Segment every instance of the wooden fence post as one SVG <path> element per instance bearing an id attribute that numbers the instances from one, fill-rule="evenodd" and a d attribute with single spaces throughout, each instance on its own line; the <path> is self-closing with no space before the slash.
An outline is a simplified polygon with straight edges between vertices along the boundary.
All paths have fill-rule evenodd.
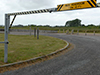
<path id="1" fill-rule="evenodd" d="M 75 33 L 74 32 L 74 30 L 72 30 L 71 34 Z"/>
<path id="2" fill-rule="evenodd" d="M 37 28 L 37 39 L 39 39 L 39 28 Z"/>
<path id="3" fill-rule="evenodd" d="M 36 28 L 34 28 L 34 37 L 36 37 Z"/>
<path id="4" fill-rule="evenodd" d="M 87 34 L 87 29 L 85 32 L 85 37 Z"/>
<path id="5" fill-rule="evenodd" d="M 66 30 L 66 34 L 69 34 L 69 30 Z"/>
<path id="6" fill-rule="evenodd" d="M 94 37 L 95 35 L 95 30 L 94 32 Z"/>
<path id="7" fill-rule="evenodd" d="M 77 35 L 79 35 L 79 30 L 77 30 Z"/>

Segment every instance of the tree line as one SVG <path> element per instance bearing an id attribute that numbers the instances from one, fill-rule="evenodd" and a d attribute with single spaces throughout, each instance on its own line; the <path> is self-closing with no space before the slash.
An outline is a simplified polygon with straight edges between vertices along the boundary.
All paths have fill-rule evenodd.
<path id="1" fill-rule="evenodd" d="M 76 19 L 68 21 L 65 23 L 65 27 L 81 27 L 79 26 L 86 27 L 96 27 L 96 25 L 92 24 L 90 24 L 86 26 L 85 24 L 81 24 L 82 21 L 79 19 Z M 98 26 L 100 26 L 99 24 Z"/>
<path id="2" fill-rule="evenodd" d="M 13 27 L 25 27 L 29 26 L 36 27 L 100 27 L 100 25 L 98 25 L 90 24 L 86 26 L 85 24 L 81 24 L 82 21 L 79 19 L 76 19 L 72 20 L 66 21 L 65 25 L 57 25 L 53 26 L 47 25 L 38 25 L 34 24 L 24 25 L 21 24 L 17 25 L 13 25 Z M 0 25 L 0 27 L 5 27 L 1 25 Z"/>

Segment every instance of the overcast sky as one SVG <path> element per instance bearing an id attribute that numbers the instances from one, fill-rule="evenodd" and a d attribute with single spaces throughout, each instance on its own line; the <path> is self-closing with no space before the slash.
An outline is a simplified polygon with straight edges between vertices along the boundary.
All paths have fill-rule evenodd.
<path id="1" fill-rule="evenodd" d="M 60 25 L 64 26 L 66 21 L 75 19 L 77 18 L 82 20 L 82 24 L 89 25 L 87 24 L 92 24 L 99 25 L 100 23 L 100 8 L 94 8 L 92 9 L 85 9 L 81 10 L 67 11 L 52 13 L 45 13 L 39 14 L 25 15 L 17 16 L 15 21 L 14 24 L 14 25 L 21 24 L 26 25 L 30 24 L 43 25 L 52 25 L 50 26 Z M 0 0 L 0 25 L 2 25 L 3 24 L 4 26 L 4 14 L 7 13 L 18 12 L 22 11 L 26 11 L 35 10 L 49 8 L 55 8 L 58 6 L 56 5 L 62 4 L 76 2 L 83 1 L 85 0 Z M 97 3 L 99 3 L 100 1 L 100 0 L 98 0 Z M 11 18 L 12 20 L 12 17 Z"/>

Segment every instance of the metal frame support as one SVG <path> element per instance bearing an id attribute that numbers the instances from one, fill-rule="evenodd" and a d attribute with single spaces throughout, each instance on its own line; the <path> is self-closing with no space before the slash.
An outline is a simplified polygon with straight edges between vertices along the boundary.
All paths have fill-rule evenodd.
<path id="1" fill-rule="evenodd" d="M 4 42 L 0 42 L 0 44 L 2 43 L 6 43 Z"/>
<path id="2" fill-rule="evenodd" d="M 11 28 L 14 21 L 16 17 L 16 15 L 14 15 L 14 17 L 9 27 L 9 30 Z"/>
<path id="3" fill-rule="evenodd" d="M 9 44 L 9 42 L 0 42 L 0 44 L 5 43 Z"/>
<path id="4" fill-rule="evenodd" d="M 4 55 L 4 63 L 7 63 L 8 57 L 8 35 L 10 22 L 10 15 L 6 14 L 5 15 L 5 42 Z"/>

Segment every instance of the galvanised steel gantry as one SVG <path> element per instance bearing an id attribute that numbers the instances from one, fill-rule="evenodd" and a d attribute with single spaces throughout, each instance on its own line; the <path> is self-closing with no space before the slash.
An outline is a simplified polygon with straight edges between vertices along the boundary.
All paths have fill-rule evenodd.
<path id="1" fill-rule="evenodd" d="M 22 12 L 10 13 L 5 14 L 5 41 L 4 42 L 0 42 L 0 43 L 4 43 L 5 44 L 4 51 L 4 62 L 7 63 L 8 53 L 8 43 L 9 45 L 8 39 L 8 35 L 10 28 L 11 28 L 14 21 L 17 15 L 23 15 L 34 14 L 41 13 L 45 13 L 49 12 L 49 13 L 53 12 L 64 11 L 73 10 L 82 9 L 91 8 L 95 8 L 100 7 L 100 3 L 96 3 L 96 0 L 90 0 L 88 1 L 84 1 L 72 3 L 66 4 L 62 4 L 57 6 L 57 8 L 44 9 L 40 10 L 26 11 Z M 14 17 L 11 22 L 10 24 L 10 16 L 14 16 Z"/>

